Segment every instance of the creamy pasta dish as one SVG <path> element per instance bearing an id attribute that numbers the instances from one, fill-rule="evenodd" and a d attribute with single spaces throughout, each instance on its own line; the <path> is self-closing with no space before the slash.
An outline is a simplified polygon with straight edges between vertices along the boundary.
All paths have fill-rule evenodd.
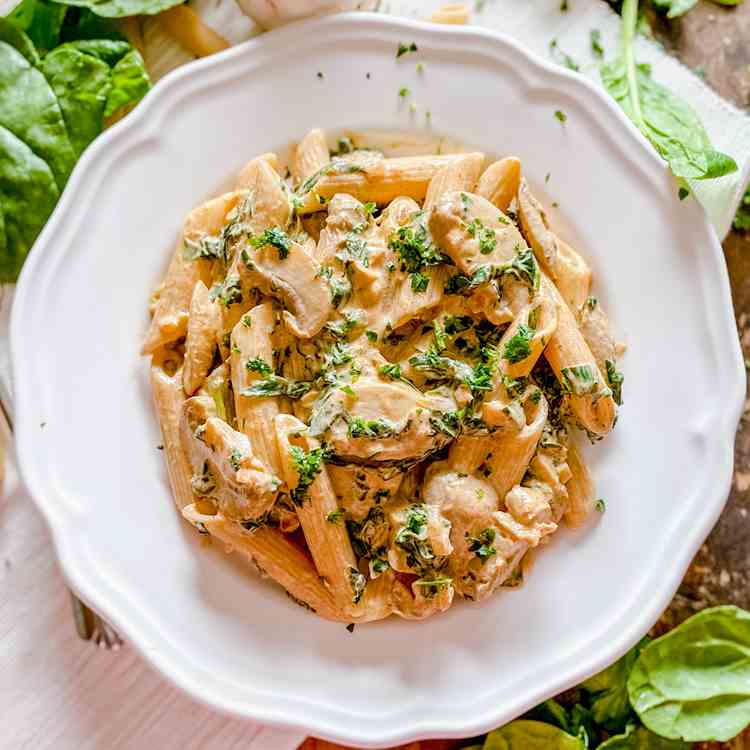
<path id="1" fill-rule="evenodd" d="M 607 317 L 591 291 L 591 268 L 579 253 L 555 234 L 522 174 L 520 160 L 510 157 L 492 163 L 478 152 L 404 154 L 384 138 L 348 136 L 332 152 L 322 130 L 313 130 L 293 149 L 287 170 L 273 152 L 256 157 L 241 170 L 231 190 L 198 206 L 187 217 L 164 280 L 153 296 L 144 353 L 151 356 L 151 377 L 173 495 L 181 515 L 197 529 L 253 561 L 261 573 L 277 581 L 295 602 L 327 619 L 355 624 L 395 615 L 416 620 L 448 609 L 456 598 L 480 601 L 499 589 L 520 586 L 534 554 L 563 523 L 577 528 L 601 502 L 573 437 L 578 433 L 598 441 L 614 427 L 623 381 Z"/>

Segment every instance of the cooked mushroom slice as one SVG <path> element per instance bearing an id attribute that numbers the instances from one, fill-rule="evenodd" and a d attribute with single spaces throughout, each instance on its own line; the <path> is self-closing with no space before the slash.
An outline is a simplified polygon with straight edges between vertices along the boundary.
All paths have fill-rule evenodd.
<path id="1" fill-rule="evenodd" d="M 526 244 L 519 231 L 499 209 L 480 195 L 459 191 L 444 194 L 432 211 L 429 220 L 429 229 L 437 245 L 450 256 L 461 271 L 470 276 L 483 266 L 498 267 L 513 260 L 519 251 L 525 249 Z"/>
<path id="2" fill-rule="evenodd" d="M 254 249 L 242 249 L 242 260 L 247 281 L 260 287 L 263 292 L 280 299 L 288 309 L 284 311 L 283 318 L 291 333 L 306 340 L 319 332 L 332 312 L 331 294 L 318 262 L 311 257 L 299 243 L 288 241 L 286 251 L 280 251 L 275 245 L 267 244 Z"/>
<path id="3" fill-rule="evenodd" d="M 225 421 L 210 415 L 213 410 L 213 402 L 203 395 L 186 400 L 181 425 L 181 438 L 190 458 L 194 473 L 192 484 L 194 494 L 198 497 L 210 497 L 226 517 L 242 522 L 256 520 L 265 514 L 275 504 L 282 481 L 271 474 L 253 453 L 249 439 L 243 434 L 234 430 Z"/>
<path id="4" fill-rule="evenodd" d="M 517 567 L 521 559 L 529 547 L 528 543 L 510 538 L 497 523 L 496 515 L 499 505 L 498 496 L 490 484 L 471 475 L 451 470 L 445 462 L 439 462 L 432 465 L 427 473 L 423 487 L 423 496 L 425 503 L 439 505 L 441 512 L 451 523 L 450 540 L 453 548 L 446 574 L 451 577 L 457 593 L 472 600 L 484 599 L 505 582 Z"/>
<path id="5" fill-rule="evenodd" d="M 371 463 L 419 460 L 441 448 L 450 440 L 449 436 L 433 427 L 434 414 L 455 410 L 455 403 L 448 397 L 422 394 L 419 390 L 403 382 L 383 382 L 375 378 L 363 376 L 345 391 L 338 389 L 327 391 L 313 407 L 313 423 L 319 410 L 326 409 L 334 416 L 327 428 L 326 439 L 336 456 L 342 459 L 358 460 Z"/>

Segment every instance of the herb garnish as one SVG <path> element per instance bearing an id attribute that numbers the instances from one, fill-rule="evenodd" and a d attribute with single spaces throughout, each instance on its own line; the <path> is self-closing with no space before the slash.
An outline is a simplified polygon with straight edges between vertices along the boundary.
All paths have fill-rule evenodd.
<path id="1" fill-rule="evenodd" d="M 271 375 L 273 372 L 273 368 L 260 357 L 249 358 L 245 366 L 247 371 L 256 372 L 264 376 Z"/>
<path id="2" fill-rule="evenodd" d="M 343 508 L 337 508 L 336 510 L 329 512 L 326 516 L 326 521 L 332 524 L 337 524 L 343 519 L 345 512 Z"/>
<path id="3" fill-rule="evenodd" d="M 276 247 L 279 252 L 279 256 L 282 260 L 288 258 L 291 241 L 287 234 L 279 227 L 274 227 L 265 230 L 260 236 L 253 237 L 250 241 L 254 248 L 260 248 L 269 245 Z"/>
<path id="4" fill-rule="evenodd" d="M 469 540 L 469 551 L 474 552 L 476 556 L 484 563 L 491 557 L 497 553 L 496 548 L 491 544 L 494 542 L 496 535 L 495 529 L 488 527 L 481 531 L 477 537 L 471 537 Z"/>
<path id="5" fill-rule="evenodd" d="M 505 360 L 512 364 L 520 363 L 531 355 L 531 347 L 530 345 L 535 333 L 533 329 L 524 324 L 520 324 L 514 335 L 506 342 L 502 355 Z"/>
<path id="6" fill-rule="evenodd" d="M 322 469 L 324 461 L 328 458 L 329 452 L 326 447 L 319 447 L 308 452 L 297 446 L 290 446 L 289 451 L 293 464 L 298 474 L 298 483 L 296 488 L 291 491 L 291 499 L 296 505 L 301 506 L 306 498 L 310 487 Z"/>
<path id="7" fill-rule="evenodd" d="M 408 53 L 417 52 L 418 48 L 415 42 L 411 42 L 410 44 L 399 43 L 396 55 L 397 59 Z"/>
<path id="8" fill-rule="evenodd" d="M 612 392 L 613 399 L 618 406 L 622 405 L 622 387 L 624 379 L 624 375 L 617 370 L 616 363 L 612 360 L 607 359 L 605 362 L 607 380 Z"/>
<path id="9" fill-rule="evenodd" d="M 397 426 L 383 418 L 368 420 L 358 416 L 350 416 L 348 419 L 348 425 L 347 436 L 354 439 L 361 438 L 378 438 L 391 436 L 397 433 Z"/>
<path id="10" fill-rule="evenodd" d="M 227 276 L 223 283 L 218 283 L 213 286 L 209 293 L 209 298 L 212 302 L 216 300 L 225 307 L 243 302 L 243 296 L 241 282 L 239 276 Z"/>

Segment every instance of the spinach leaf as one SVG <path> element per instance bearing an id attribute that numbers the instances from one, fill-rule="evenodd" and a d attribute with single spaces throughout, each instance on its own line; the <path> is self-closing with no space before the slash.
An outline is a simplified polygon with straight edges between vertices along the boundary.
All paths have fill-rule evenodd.
<path id="1" fill-rule="evenodd" d="M 697 0 L 652 0 L 653 6 L 662 11 L 667 11 L 667 18 L 675 18 L 684 14 L 697 4 Z"/>
<path id="2" fill-rule="evenodd" d="M 0 17 L 0 43 L 5 43 L 11 47 L 16 49 L 31 65 L 36 66 L 39 62 L 39 56 L 34 45 L 21 28 L 15 25 L 8 20 L 4 20 Z"/>
<path id="3" fill-rule="evenodd" d="M 35 239 L 53 210 L 59 196 L 57 184 L 48 164 L 34 153 L 30 147 L 5 128 L 0 125 L 0 282 L 11 282 L 16 279 L 25 258 Z"/>
<path id="4" fill-rule="evenodd" d="M 97 15 L 109 18 L 117 18 L 142 14 L 147 15 L 153 15 L 183 2 L 185 0 L 55 0 L 65 5 L 87 8 Z"/>
<path id="5" fill-rule="evenodd" d="M 600 74 L 605 87 L 637 127 L 650 141 L 662 158 L 666 160 L 675 176 L 682 180 L 699 180 L 716 178 L 737 170 L 737 165 L 731 157 L 713 149 L 708 136 L 699 118 L 690 106 L 651 78 L 650 67 L 636 64 L 633 47 L 638 15 L 638 0 L 625 0 L 622 9 L 622 47 L 619 57 L 601 67 Z"/>
<path id="6" fill-rule="evenodd" d="M 150 87 L 150 82 L 143 59 L 137 50 L 132 49 L 121 60 L 114 65 L 111 72 L 111 87 L 108 94 L 104 114 L 105 118 L 112 116 L 117 111 L 136 103 L 147 93 Z"/>
<path id="7" fill-rule="evenodd" d="M 71 41 L 68 45 L 86 54 L 94 57 L 106 63 L 110 67 L 115 65 L 132 49 L 129 43 L 125 41 L 109 39 L 80 39 L 82 40 Z"/>
<path id="8" fill-rule="evenodd" d="M 484 750 L 586 750 L 586 746 L 580 738 L 574 737 L 555 726 L 541 722 L 525 720 L 516 720 L 488 734 L 484 746 Z"/>
<path id="9" fill-rule="evenodd" d="M 648 639 L 644 639 L 623 656 L 604 670 L 582 683 L 582 687 L 590 696 L 590 707 L 595 722 L 615 731 L 621 731 L 625 726 L 627 720 L 632 714 L 627 688 L 628 677 L 641 651 L 648 644 Z"/>
<path id="10" fill-rule="evenodd" d="M 101 132 L 103 116 L 110 84 L 110 70 L 108 65 L 95 57 L 83 53 L 68 45 L 63 45 L 46 55 L 41 64 L 41 70 L 56 96 L 70 135 L 70 141 L 78 158 L 91 141 Z"/>
<path id="11" fill-rule="evenodd" d="M 597 750 L 689 750 L 692 746 L 681 741 L 667 739 L 660 737 L 644 727 L 630 724 L 624 733 L 613 736 L 603 743 L 597 746 Z"/>
<path id="12" fill-rule="evenodd" d="M 524 715 L 525 718 L 554 725 L 562 729 L 567 732 L 570 730 L 568 713 L 564 707 L 554 699 L 548 699 L 531 710 Z"/>
<path id="13" fill-rule="evenodd" d="M 750 185 L 748 187 L 739 206 L 733 222 L 734 229 L 740 231 L 746 231 L 750 230 Z"/>
<path id="14" fill-rule="evenodd" d="M 71 144 L 59 104 L 53 92 L 41 71 L 31 65 L 28 60 L 9 44 L 0 42 L 0 124 L 29 146 L 36 155 L 46 161 L 53 173 L 57 187 L 61 192 L 76 161 L 76 155 Z M 0 28 L 7 22 L 0 18 Z"/>
<path id="15" fill-rule="evenodd" d="M 733 606 L 721 606 L 700 612 L 667 634 L 653 641 L 642 650 L 631 672 L 627 686 L 631 704 L 646 727 L 663 737 L 691 741 L 726 741 L 740 733 L 750 722 L 750 613 Z"/>
<path id="16" fill-rule="evenodd" d="M 47 0 L 23 0 L 7 17 L 8 21 L 19 29 L 25 32 L 35 47 L 43 51 L 51 50 L 59 44 L 62 25 L 67 11 L 67 7 Z"/>

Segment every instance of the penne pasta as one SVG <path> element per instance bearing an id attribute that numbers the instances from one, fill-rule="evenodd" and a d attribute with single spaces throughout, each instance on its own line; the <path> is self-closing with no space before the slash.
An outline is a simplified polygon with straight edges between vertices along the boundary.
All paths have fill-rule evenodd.
<path id="1" fill-rule="evenodd" d="M 291 169 L 292 176 L 297 185 L 317 173 L 330 162 L 330 155 L 326 140 L 325 133 L 319 129 L 312 129 L 299 143 L 295 149 Z"/>
<path id="2" fill-rule="evenodd" d="M 405 196 L 419 201 L 424 200 L 430 181 L 441 168 L 464 155 L 429 155 L 414 157 L 398 157 L 386 159 L 371 155 L 360 159 L 335 160 L 323 169 L 319 175 L 310 178 L 302 184 L 298 193 L 300 204 L 297 210 L 302 215 L 319 211 L 338 193 L 346 193 L 352 195 L 362 202 L 373 202 L 379 205 L 386 204 L 398 197 Z"/>
<path id="3" fill-rule="evenodd" d="M 364 593 L 366 581 L 359 571 L 345 526 L 327 521 L 329 514 L 337 510 L 338 504 L 324 465 L 323 451 L 317 441 L 306 436 L 307 425 L 290 415 L 278 415 L 273 422 L 284 476 L 297 508 L 298 517 L 314 561 L 319 572 L 341 610 L 354 612 Z"/>
<path id="4" fill-rule="evenodd" d="M 484 153 L 464 151 L 459 143 L 424 135 L 400 139 L 389 133 L 353 133 L 341 138 L 332 156 L 323 130 L 313 129 L 292 149 L 289 167 L 273 152 L 249 160 L 236 177 L 233 190 L 199 205 L 188 216 L 165 278 L 150 302 L 152 321 L 143 350 L 152 356 L 151 379 L 172 493 L 184 520 L 246 558 L 283 587 L 295 602 L 329 620 L 354 624 L 397 616 L 416 621 L 448 610 L 458 598 L 479 602 L 501 588 L 517 588 L 531 569 L 531 558 L 562 522 L 580 527 L 596 503 L 592 478 L 569 434 L 572 425 L 600 438 L 613 427 L 624 381 L 607 317 L 591 291 L 591 270 L 580 254 L 556 236 L 522 176 L 519 158 L 503 157 L 483 169 Z"/>

